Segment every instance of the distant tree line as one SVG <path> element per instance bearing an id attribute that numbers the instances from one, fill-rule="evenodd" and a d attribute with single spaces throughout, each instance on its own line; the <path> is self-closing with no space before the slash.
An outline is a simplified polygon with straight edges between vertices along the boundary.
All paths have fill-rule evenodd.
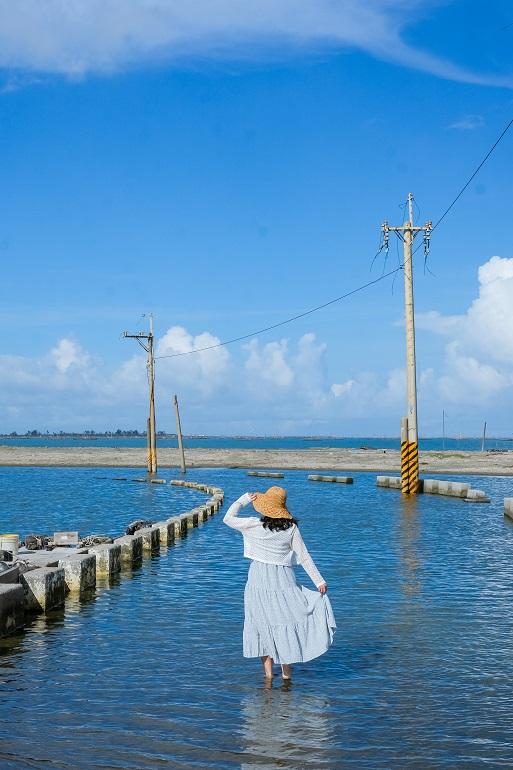
<path id="1" fill-rule="evenodd" d="M 60 431 L 56 432 L 42 432 L 38 430 L 28 430 L 24 433 L 19 433 L 15 431 L 8 434 L 0 434 L 10 438 L 57 437 L 73 437 L 73 438 L 88 437 L 145 437 L 147 432 L 141 432 L 137 430 L 123 430 L 118 428 L 116 431 L 105 431 L 85 430 L 81 432 Z M 170 436 L 176 436 L 176 434 L 168 434 L 164 431 L 158 431 L 157 435 L 161 437 Z"/>

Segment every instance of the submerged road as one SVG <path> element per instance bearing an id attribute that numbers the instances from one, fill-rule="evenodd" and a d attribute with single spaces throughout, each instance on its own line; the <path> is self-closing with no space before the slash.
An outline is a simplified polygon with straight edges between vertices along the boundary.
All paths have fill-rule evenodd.
<path id="1" fill-rule="evenodd" d="M 399 473 L 400 455 L 398 450 L 337 448 L 287 449 L 242 449 L 195 448 L 185 450 L 188 467 L 233 468 L 263 468 L 297 470 L 368 471 Z M 0 466 L 79 467 L 145 467 L 147 458 L 146 448 L 86 447 L 66 447 L 0 446 Z M 420 453 L 420 469 L 423 476 L 430 474 L 460 474 L 502 476 L 513 476 L 513 451 L 497 453 L 485 452 L 424 451 Z M 159 467 L 179 467 L 178 449 L 160 448 L 158 452 Z"/>

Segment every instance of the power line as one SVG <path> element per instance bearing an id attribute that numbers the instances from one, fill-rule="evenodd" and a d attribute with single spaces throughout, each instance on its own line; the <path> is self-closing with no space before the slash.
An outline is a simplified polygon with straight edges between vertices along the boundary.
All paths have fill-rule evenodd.
<path id="1" fill-rule="evenodd" d="M 327 302 L 278 323 L 250 333 L 213 345 L 188 351 L 155 357 L 155 360 L 174 358 L 215 349 L 248 339 L 288 324 L 294 321 L 314 313 L 368 288 L 397 273 L 404 267 L 401 263 L 398 268 L 383 274 L 380 277 Z M 452 201 L 432 227 L 432 232 L 440 225 L 458 201 L 498 146 L 513 124 L 513 119 L 511 119 L 479 164 Z M 383 247 L 381 246 L 372 261 L 372 265 Z M 419 247 L 412 252 L 415 254 Z"/>
<path id="2" fill-rule="evenodd" d="M 199 349 L 195 349 L 188 351 L 155 357 L 155 360 L 173 358 L 214 349 L 245 340 L 263 333 L 280 327 L 316 312 L 338 302 L 370 287 L 395 274 L 402 269 L 402 264 L 400 266 L 384 274 L 377 278 L 327 302 L 305 311 L 292 317 L 280 322 L 256 331 L 232 339 Z"/>
<path id="3" fill-rule="evenodd" d="M 487 153 L 453 200 L 433 226 L 432 230 L 436 229 L 448 214 L 482 168 L 502 140 L 513 124 L 513 119 L 511 119 Z"/>

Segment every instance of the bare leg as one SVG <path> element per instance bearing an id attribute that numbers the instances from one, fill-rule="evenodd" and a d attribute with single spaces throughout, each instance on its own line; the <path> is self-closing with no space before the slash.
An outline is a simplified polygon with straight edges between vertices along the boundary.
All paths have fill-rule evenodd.
<path id="1" fill-rule="evenodd" d="M 267 679 L 272 679 L 273 675 L 273 659 L 269 656 L 262 656 L 261 659 L 263 664 L 264 670 L 264 674 Z"/>
<path id="2" fill-rule="evenodd" d="M 291 675 L 292 671 L 291 666 L 288 664 L 282 664 L 281 669 L 282 667 L 282 675 L 283 679 L 291 679 Z"/>

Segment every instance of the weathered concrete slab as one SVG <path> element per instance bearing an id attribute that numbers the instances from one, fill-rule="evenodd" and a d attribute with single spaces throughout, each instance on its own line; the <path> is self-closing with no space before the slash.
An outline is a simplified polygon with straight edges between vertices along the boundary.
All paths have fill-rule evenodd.
<path id="1" fill-rule="evenodd" d="M 198 517 L 198 513 L 193 511 L 189 511 L 180 515 L 180 519 L 187 522 L 187 528 L 197 527 L 199 522 Z"/>
<path id="2" fill-rule="evenodd" d="M 160 537 L 160 545 L 168 545 L 173 543 L 175 539 L 175 528 L 174 523 L 170 522 L 166 520 L 166 521 L 157 522 L 154 526 L 159 529 Z"/>
<path id="3" fill-rule="evenodd" d="M 117 544 L 102 544 L 89 548 L 89 553 L 96 555 L 96 577 L 114 575 L 121 570 L 121 547 Z"/>
<path id="4" fill-rule="evenodd" d="M 484 491 L 475 489 L 470 489 L 468 493 L 466 498 L 464 498 L 465 502 L 478 503 L 490 503 L 490 498 L 486 495 Z"/>
<path id="5" fill-rule="evenodd" d="M 280 478 L 284 478 L 284 473 L 278 472 L 251 471 L 247 471 L 247 476 L 254 477 L 259 477 Z"/>
<path id="6" fill-rule="evenodd" d="M 402 482 L 400 477 L 390 476 L 377 476 L 377 486 L 382 488 L 401 489 L 402 487 Z"/>
<path id="7" fill-rule="evenodd" d="M 504 514 L 513 520 L 513 498 L 504 498 Z"/>
<path id="8" fill-rule="evenodd" d="M 66 590 L 64 571 L 63 567 L 41 567 L 22 574 L 20 578 L 25 594 L 25 605 L 27 611 L 44 612 L 60 605 L 64 602 Z"/>
<path id="9" fill-rule="evenodd" d="M 467 497 L 470 489 L 470 485 L 466 483 L 441 480 L 424 479 L 423 486 L 423 490 L 425 494 L 435 494 L 454 497 L 465 498 Z"/>
<path id="10" fill-rule="evenodd" d="M 182 521 L 179 516 L 175 516 L 168 519 L 167 518 L 167 522 L 173 525 L 174 531 L 175 540 L 185 536 L 187 533 L 187 523 Z"/>
<path id="11" fill-rule="evenodd" d="M 121 562 L 123 566 L 130 566 L 137 563 L 142 560 L 143 550 L 143 537 L 137 532 L 133 535 L 126 535 L 115 539 L 113 544 L 121 546 Z"/>
<path id="12" fill-rule="evenodd" d="M 95 587 L 96 583 L 96 556 L 93 552 L 89 554 L 75 554 L 63 559 L 59 560 L 59 567 L 64 568 L 64 577 L 66 586 L 68 591 L 79 592 Z"/>
<path id="13" fill-rule="evenodd" d="M 18 563 L 9 563 L 10 566 L 7 569 L 0 572 L 0 584 L 17 584 L 19 581 L 19 577 L 20 571 Z"/>
<path id="14" fill-rule="evenodd" d="M 138 530 L 138 534 L 142 536 L 143 548 L 143 552 L 150 553 L 158 551 L 160 546 L 160 533 L 158 528 L 151 527 L 145 528 Z"/>
<path id="15" fill-rule="evenodd" d="M 25 593 L 22 585 L 6 585 L 2 584 L 0 587 L 0 637 L 5 636 L 15 631 L 24 625 L 25 613 Z"/>
<path id="16" fill-rule="evenodd" d="M 58 563 L 61 556 L 53 551 L 36 551 L 18 552 L 18 557 L 39 568 L 42 567 L 54 567 L 58 566 Z"/>
<path id="17" fill-rule="evenodd" d="M 345 476 L 332 476 L 312 475 L 308 475 L 308 480 L 320 482 L 326 482 L 346 484 L 353 484 L 353 477 Z"/>

